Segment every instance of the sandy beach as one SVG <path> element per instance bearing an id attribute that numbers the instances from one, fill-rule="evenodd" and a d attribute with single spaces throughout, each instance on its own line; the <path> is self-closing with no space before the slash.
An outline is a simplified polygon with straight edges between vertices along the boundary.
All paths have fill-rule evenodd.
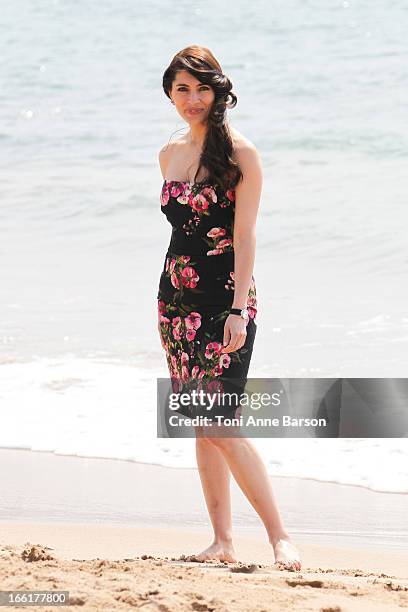
<path id="1" fill-rule="evenodd" d="M 242 560 L 235 564 L 185 562 L 179 552 L 204 547 L 208 539 L 204 534 L 179 528 L 159 529 L 128 527 L 59 524 L 51 525 L 28 524 L 24 525 L 3 524 L 0 529 L 1 541 L 13 543 L 0 545 L 0 579 L 3 590 L 69 590 L 71 608 L 90 610 L 123 610 L 142 608 L 146 610 L 212 610 L 216 611 L 323 610 L 327 611 L 352 610 L 396 610 L 408 606 L 408 580 L 403 578 L 403 554 L 351 550 L 305 544 L 300 546 L 305 565 L 300 572 L 279 571 L 273 566 L 268 546 L 257 538 L 237 537 L 236 548 Z M 133 555 L 122 554 L 131 551 Z"/>
<path id="2" fill-rule="evenodd" d="M 274 565 L 273 551 L 267 541 L 263 526 L 236 485 L 232 485 L 235 543 L 238 560 L 234 565 L 215 562 L 200 563 L 189 560 L 189 556 L 202 550 L 210 543 L 211 532 L 196 470 L 175 469 L 104 459 L 89 459 L 18 450 L 0 450 L 3 482 L 3 500 L 0 517 L 0 583 L 3 590 L 69 590 L 70 608 L 86 610 L 212 610 L 216 611 L 323 610 L 396 610 L 408 606 L 408 573 L 406 559 L 406 534 L 407 496 L 377 493 L 360 488 L 288 478 L 273 478 L 274 488 L 291 534 L 302 555 L 303 566 L 300 572 L 279 571 Z M 387 536 L 387 526 L 406 532 L 397 543 Z M 369 537 L 370 527 L 375 521 L 383 526 L 382 537 Z M 302 524 L 309 527 L 301 533 Z"/>
<path id="3" fill-rule="evenodd" d="M 0 389 L 0 611 L 27 608 L 5 602 L 8 592 L 66 591 L 69 610 L 168 612 L 387 612 L 408 609 L 408 416 L 406 396 L 408 363 L 407 260 L 408 124 L 406 120 L 408 1 L 383 2 L 226 2 L 206 3 L 113 1 L 82 2 L 3 2 L 1 15 L 2 101 L 0 105 L 1 178 Z M 193 372 L 193 357 L 201 353 L 200 368 L 212 369 L 215 347 L 203 349 L 213 330 L 206 317 L 188 317 L 189 304 L 204 312 L 207 292 L 217 309 L 239 286 L 238 259 L 226 269 L 223 257 L 199 258 L 200 253 L 227 255 L 244 245 L 246 265 L 253 260 L 257 329 L 248 380 L 274 379 L 283 385 L 279 407 L 293 417 L 329 417 L 326 429 L 270 426 L 267 437 L 255 437 L 286 528 L 301 555 L 301 571 L 279 569 L 263 523 L 233 478 L 231 482 L 235 563 L 199 562 L 193 558 L 211 544 L 213 536 L 191 439 L 158 437 L 158 380 L 170 374 L 157 326 L 159 290 L 178 297 L 180 322 L 169 305 L 174 357 L 181 358 L 181 377 Z M 199 82 L 173 80 L 168 66 L 175 53 L 194 43 L 211 50 L 220 66 L 190 58 Z M 219 176 L 233 158 L 242 171 L 244 189 L 224 193 Z M 189 257 L 171 275 L 162 274 L 169 251 Z M 171 200 L 167 184 L 188 178 L 184 196 Z M 239 365 L 234 354 L 223 362 L 230 373 Z M 34 608 L 56 611 L 52 602 Z"/>

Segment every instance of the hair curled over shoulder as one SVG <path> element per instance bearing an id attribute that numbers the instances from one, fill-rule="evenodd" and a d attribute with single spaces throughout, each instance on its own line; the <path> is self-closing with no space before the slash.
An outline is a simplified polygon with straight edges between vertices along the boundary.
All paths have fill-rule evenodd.
<path id="1" fill-rule="evenodd" d="M 206 169 L 209 181 L 219 184 L 224 190 L 234 188 L 242 177 L 242 173 L 238 165 L 232 158 L 233 148 L 233 142 L 227 119 L 227 108 L 234 108 L 237 103 L 237 95 L 232 91 L 233 85 L 229 78 L 223 73 L 220 65 L 208 48 L 195 45 L 183 49 L 177 53 L 164 73 L 162 83 L 165 94 L 170 98 L 170 92 L 177 72 L 185 70 L 204 84 L 209 85 L 214 91 L 214 100 L 208 118 L 207 131 L 195 179 L 202 167 Z"/>

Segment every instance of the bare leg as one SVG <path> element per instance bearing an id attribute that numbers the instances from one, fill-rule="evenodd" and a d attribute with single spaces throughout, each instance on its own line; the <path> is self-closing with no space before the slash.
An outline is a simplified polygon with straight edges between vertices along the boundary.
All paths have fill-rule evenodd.
<path id="1" fill-rule="evenodd" d="M 280 566 L 289 569 L 300 569 L 301 565 L 299 554 L 296 548 L 292 543 L 288 534 L 284 527 L 273 492 L 270 479 L 259 453 L 250 440 L 243 437 L 234 438 L 212 437 L 211 441 L 223 454 L 236 481 L 262 520 L 267 531 L 269 540 L 274 549 L 276 563 Z"/>
<path id="2" fill-rule="evenodd" d="M 212 544 L 198 555 L 193 556 L 198 560 L 217 559 L 231 563 L 236 561 L 235 553 L 232 542 L 232 528 L 230 486 L 230 469 L 221 451 L 207 439 L 202 437 L 196 437 L 196 454 L 200 477 L 206 503 L 214 531 L 214 539 Z"/>

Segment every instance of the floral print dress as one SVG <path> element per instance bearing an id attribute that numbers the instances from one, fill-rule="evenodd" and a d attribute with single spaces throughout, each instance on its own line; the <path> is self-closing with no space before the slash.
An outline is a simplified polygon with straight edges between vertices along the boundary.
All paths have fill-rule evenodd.
<path id="1" fill-rule="evenodd" d="M 173 390 L 184 391 L 192 382 L 205 381 L 213 391 L 226 390 L 225 381 L 231 379 L 240 383 L 241 392 L 245 386 L 256 332 L 257 303 L 255 281 L 253 276 L 247 299 L 248 314 L 246 343 L 237 351 L 222 353 L 225 322 L 234 299 L 234 262 L 233 233 L 235 206 L 235 190 L 223 191 L 218 185 L 211 185 L 203 181 L 194 183 L 164 180 L 160 196 L 161 209 L 172 227 L 170 243 L 165 257 L 158 288 L 158 313 L 161 337 L 165 346 L 166 357 Z M 237 406 L 228 409 L 224 406 L 212 411 L 211 415 L 233 416 Z M 183 413 L 192 415 L 189 411 Z"/>

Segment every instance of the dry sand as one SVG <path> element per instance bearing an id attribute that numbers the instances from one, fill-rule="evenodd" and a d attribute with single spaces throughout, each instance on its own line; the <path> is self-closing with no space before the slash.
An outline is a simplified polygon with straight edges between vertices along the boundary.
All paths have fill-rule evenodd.
<path id="1" fill-rule="evenodd" d="M 236 538 L 236 549 L 241 561 L 235 564 L 185 562 L 181 551 L 201 550 L 209 541 L 206 535 L 182 529 L 159 529 L 128 527 L 55 524 L 32 524 L 8 525 L 3 523 L 0 528 L 0 540 L 15 543 L 0 545 L 0 582 L 2 590 L 68 590 L 72 609 L 95 610 L 128 610 L 135 609 L 166 611 L 212 610 L 217 612 L 274 610 L 389 611 L 408 607 L 408 578 L 403 579 L 404 554 L 360 551 L 300 544 L 304 565 L 300 573 L 275 569 L 269 546 L 253 538 Z M 115 553 L 122 547 L 134 552 L 128 557 Z M 56 610 L 51 607 L 41 606 L 45 610 Z M 157 554 L 158 549 L 168 554 Z M 350 558 L 355 566 L 350 568 Z M 93 554 L 99 549 L 100 555 Z"/>

